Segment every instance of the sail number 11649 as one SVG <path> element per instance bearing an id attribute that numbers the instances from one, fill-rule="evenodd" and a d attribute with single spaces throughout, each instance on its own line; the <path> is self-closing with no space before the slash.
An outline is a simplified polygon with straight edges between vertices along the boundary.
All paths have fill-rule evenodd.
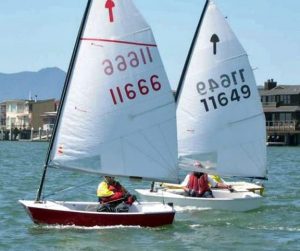
<path id="1" fill-rule="evenodd" d="M 219 108 L 219 107 L 223 107 L 227 105 L 231 102 L 238 102 L 242 99 L 248 99 L 251 95 L 251 91 L 249 86 L 243 83 L 245 82 L 244 69 L 239 69 L 238 71 L 234 71 L 229 74 L 224 74 L 220 75 L 220 79 L 218 80 L 211 78 L 208 79 L 207 83 L 203 82 L 198 82 L 196 86 L 197 92 L 201 95 L 206 95 L 208 91 L 213 93 L 220 88 L 225 90 L 231 86 L 235 86 L 237 87 L 230 90 L 232 91 L 220 92 L 202 99 L 200 101 L 203 105 L 206 112 L 210 112 L 210 107 L 215 110 Z M 241 82 L 241 86 L 237 85 Z"/>

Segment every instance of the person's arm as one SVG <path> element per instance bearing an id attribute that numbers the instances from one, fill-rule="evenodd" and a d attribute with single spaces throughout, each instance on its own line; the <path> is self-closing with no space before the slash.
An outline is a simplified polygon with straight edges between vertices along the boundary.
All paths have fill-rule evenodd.
<path id="1" fill-rule="evenodd" d="M 190 174 L 187 174 L 184 180 L 181 184 L 183 187 L 182 187 L 184 191 L 188 193 L 189 191 L 188 185 L 189 185 Z"/>
<path id="2" fill-rule="evenodd" d="M 227 189 L 231 189 L 231 185 L 229 185 L 222 183 L 217 183 L 216 188 Z"/>
<path id="3" fill-rule="evenodd" d="M 210 184 L 212 188 L 216 188 L 218 185 L 218 183 L 212 178 L 208 175 L 207 174 L 208 180 L 208 181 Z"/>
<path id="4" fill-rule="evenodd" d="M 181 182 L 181 185 L 185 187 L 189 184 L 188 183 L 190 175 L 188 175 L 190 174 L 186 175 L 185 179 Z"/>
<path id="5" fill-rule="evenodd" d="M 128 193 L 128 191 L 124 188 L 126 187 L 122 186 L 120 182 L 117 182 L 117 186 L 119 187 L 119 190 L 123 191 L 121 192 L 125 194 L 124 195 Z"/>
<path id="6" fill-rule="evenodd" d="M 217 182 L 209 176 L 208 175 L 208 180 L 211 185 L 212 188 L 228 189 L 231 189 L 231 185 L 228 185 L 224 183 Z"/>

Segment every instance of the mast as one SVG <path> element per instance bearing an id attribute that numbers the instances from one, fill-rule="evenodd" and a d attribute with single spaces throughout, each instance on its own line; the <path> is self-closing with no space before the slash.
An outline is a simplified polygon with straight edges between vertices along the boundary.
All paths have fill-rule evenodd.
<path id="1" fill-rule="evenodd" d="M 194 35 L 190 48 L 188 54 L 187 58 L 185 62 L 184 66 L 180 79 L 176 92 L 175 99 L 176 104 L 177 104 L 181 91 L 183 83 L 185 79 L 186 74 L 191 58 L 192 52 L 193 54 L 194 49 L 197 39 L 202 23 L 207 9 L 209 4 L 210 0 L 206 0 L 206 2 L 200 18 Z"/>
<path id="2" fill-rule="evenodd" d="M 60 103 L 55 124 L 52 134 L 52 135 L 47 152 L 46 158 L 45 161 L 44 168 L 39 188 L 37 192 L 36 201 L 36 202 L 40 202 L 43 187 L 47 170 L 51 151 L 54 143 L 54 140 L 57 129 L 59 122 L 62 109 L 69 84 L 70 80 L 73 70 L 80 42 L 80 39 L 82 35 L 86 22 L 90 8 L 92 0 L 88 0 L 84 14 L 80 27 L 77 37 L 76 41 L 72 55 L 68 70 L 63 89 L 60 101 Z"/>

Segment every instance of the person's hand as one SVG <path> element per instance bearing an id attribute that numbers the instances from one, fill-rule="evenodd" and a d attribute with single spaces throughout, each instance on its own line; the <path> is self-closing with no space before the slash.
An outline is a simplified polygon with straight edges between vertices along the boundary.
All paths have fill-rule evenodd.
<path id="1" fill-rule="evenodd" d="M 228 184 L 228 189 L 230 192 L 234 192 L 235 191 L 230 184 L 229 186 Z"/>
<path id="2" fill-rule="evenodd" d="M 124 194 L 124 198 L 127 199 L 131 196 L 131 194 L 127 192 L 127 193 Z"/>

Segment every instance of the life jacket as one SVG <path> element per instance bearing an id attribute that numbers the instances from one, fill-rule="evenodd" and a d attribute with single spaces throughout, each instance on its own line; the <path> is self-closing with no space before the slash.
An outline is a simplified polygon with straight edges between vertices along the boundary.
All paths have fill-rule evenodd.
<path id="1" fill-rule="evenodd" d="M 194 191 L 201 196 L 207 191 L 210 191 L 210 188 L 208 182 L 208 178 L 207 174 L 203 173 L 199 178 L 193 174 L 190 175 L 187 187 L 189 190 L 193 190 Z"/>
<path id="2" fill-rule="evenodd" d="M 101 199 L 101 201 L 105 203 L 123 198 L 125 194 L 124 193 L 122 189 L 122 187 L 119 182 L 115 182 L 114 184 L 107 184 L 106 180 L 105 182 L 104 180 L 99 186 L 97 194 Z"/>

